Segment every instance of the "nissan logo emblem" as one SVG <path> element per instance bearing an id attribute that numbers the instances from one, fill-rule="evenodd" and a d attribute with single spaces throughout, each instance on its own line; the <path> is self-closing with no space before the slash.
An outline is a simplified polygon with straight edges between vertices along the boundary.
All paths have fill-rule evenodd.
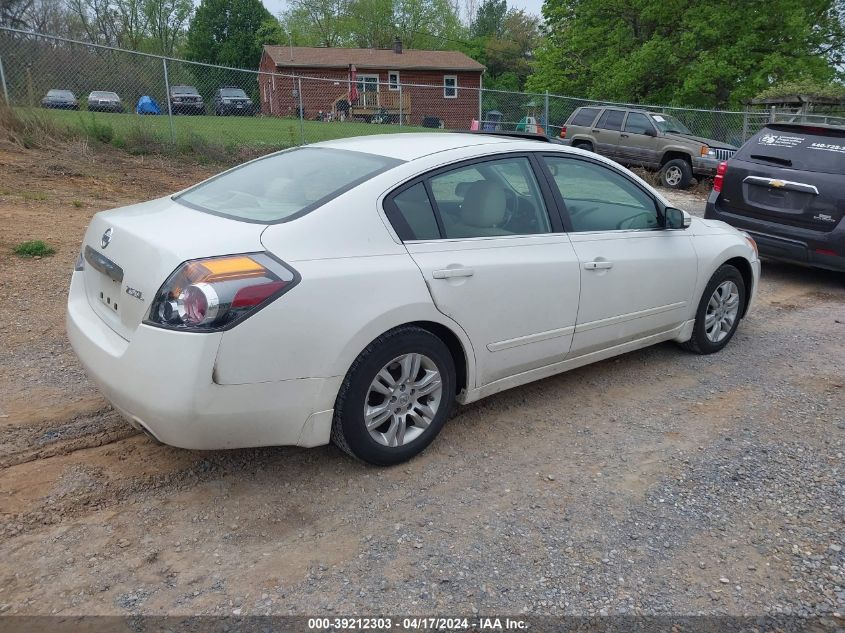
<path id="1" fill-rule="evenodd" d="M 108 228 L 103 234 L 101 240 L 101 248 L 105 249 L 110 243 L 113 232 L 113 228 Z"/>

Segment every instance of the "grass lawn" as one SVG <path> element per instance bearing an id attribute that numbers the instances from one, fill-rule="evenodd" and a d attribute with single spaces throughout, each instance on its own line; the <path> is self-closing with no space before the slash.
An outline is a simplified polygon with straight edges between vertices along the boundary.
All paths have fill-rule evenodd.
<path id="1" fill-rule="evenodd" d="M 198 140 L 213 145 L 230 147 L 267 148 L 278 148 L 321 141 L 363 135 L 408 132 L 430 132 L 435 131 L 427 128 L 408 126 L 369 124 L 361 122 L 325 122 L 273 117 L 237 117 L 191 116 L 178 115 L 173 117 L 173 130 L 177 143 L 194 143 Z M 171 137 L 170 123 L 166 115 L 151 115 L 143 116 L 132 113 L 121 114 L 32 109 L 31 111 L 50 118 L 59 124 L 106 140 L 109 136 L 116 140 L 115 144 L 131 143 L 132 139 L 149 138 L 159 141 L 169 141 Z"/>

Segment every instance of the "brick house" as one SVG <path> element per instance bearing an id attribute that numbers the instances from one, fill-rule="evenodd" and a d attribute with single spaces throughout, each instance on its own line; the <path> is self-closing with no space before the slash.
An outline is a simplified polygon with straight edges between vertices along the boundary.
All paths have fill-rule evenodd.
<path id="1" fill-rule="evenodd" d="M 472 119 L 479 117 L 479 97 L 484 66 L 459 51 L 404 50 L 398 40 L 392 49 L 370 49 L 264 46 L 258 76 L 262 114 L 277 116 L 298 116 L 300 82 L 304 115 L 308 119 L 318 118 L 321 113 L 327 118 L 372 121 L 402 122 L 407 125 L 421 125 L 425 117 L 437 117 L 446 128 L 468 129 Z M 356 77 L 355 90 L 351 90 L 353 72 Z"/>

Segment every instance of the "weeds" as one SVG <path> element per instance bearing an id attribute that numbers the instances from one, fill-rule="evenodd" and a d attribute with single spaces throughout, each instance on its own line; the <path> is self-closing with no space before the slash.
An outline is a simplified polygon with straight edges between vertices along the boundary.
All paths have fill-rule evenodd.
<path id="1" fill-rule="evenodd" d="M 52 255 L 55 253 L 55 249 L 41 240 L 31 240 L 20 244 L 14 248 L 14 253 L 19 256 L 29 258 L 42 257 Z"/>
<path id="2" fill-rule="evenodd" d="M 48 199 L 47 193 L 41 192 L 28 192 L 28 191 L 21 194 L 24 200 L 33 201 L 43 201 Z"/>
<path id="3" fill-rule="evenodd" d="M 78 209 L 83 207 L 84 206 L 82 201 L 78 199 L 74 199 L 72 202 L 73 207 Z"/>
<path id="4" fill-rule="evenodd" d="M 66 128 L 58 124 L 52 119 L 37 111 L 29 111 L 25 115 L 5 105 L 0 105 L 0 134 L 8 140 L 27 149 L 52 145 L 55 141 L 68 137 L 68 132 Z"/>

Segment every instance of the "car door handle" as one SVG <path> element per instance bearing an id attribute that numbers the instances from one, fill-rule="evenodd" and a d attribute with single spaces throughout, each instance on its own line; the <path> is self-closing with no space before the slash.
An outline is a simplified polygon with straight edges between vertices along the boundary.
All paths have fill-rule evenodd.
<path id="1" fill-rule="evenodd" d="M 587 270 L 610 269 L 613 267 L 613 263 L 609 261 L 592 261 L 584 264 L 583 268 Z"/>
<path id="2" fill-rule="evenodd" d="M 629 135 L 625 133 L 621 133 L 620 136 L 622 138 L 628 138 L 629 136 Z"/>
<path id="3" fill-rule="evenodd" d="M 454 268 L 435 270 L 432 274 L 434 279 L 446 279 L 464 277 L 470 277 L 474 275 L 474 270 L 471 268 L 461 267 L 459 268 Z"/>
<path id="4" fill-rule="evenodd" d="M 593 129 L 592 132 L 595 133 L 599 133 L 602 131 L 598 129 Z"/>

